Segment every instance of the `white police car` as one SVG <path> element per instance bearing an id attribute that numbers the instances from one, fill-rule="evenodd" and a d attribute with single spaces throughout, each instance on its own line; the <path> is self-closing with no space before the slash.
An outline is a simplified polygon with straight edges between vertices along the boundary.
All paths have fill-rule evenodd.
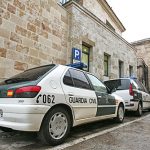
<path id="1" fill-rule="evenodd" d="M 141 82 L 139 82 L 137 78 L 133 78 L 133 77 L 131 78 L 122 78 L 110 80 L 104 82 L 107 87 L 109 87 L 109 89 L 113 89 L 116 88 L 116 91 L 114 93 L 118 95 L 124 99 L 125 101 L 125 109 L 128 111 L 133 111 L 135 112 L 137 116 L 141 116 L 143 110 L 150 110 L 150 95 L 146 88 L 145 87 Z"/>
<path id="2" fill-rule="evenodd" d="M 62 143 L 67 136 L 69 132 L 71 127 L 86 123 L 100 120 L 110 118 L 114 118 L 118 122 L 122 122 L 124 118 L 124 103 L 123 99 L 116 95 L 111 95 L 110 91 L 106 88 L 104 84 L 94 76 L 91 74 L 71 67 L 60 65 L 55 65 L 51 65 L 43 66 L 27 70 L 24 72 L 4 81 L 0 83 L 0 126 L 3 130 L 8 128 L 16 130 L 25 131 L 35 131 L 39 133 L 39 136 L 43 142 L 52 145 L 56 145 Z"/>

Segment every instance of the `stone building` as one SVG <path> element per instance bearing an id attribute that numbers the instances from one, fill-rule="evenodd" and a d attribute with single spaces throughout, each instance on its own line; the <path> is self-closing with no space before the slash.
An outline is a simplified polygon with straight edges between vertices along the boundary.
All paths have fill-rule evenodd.
<path id="1" fill-rule="evenodd" d="M 136 74 L 137 64 L 137 60 L 134 49 L 131 44 L 124 40 L 121 35 L 126 30 L 114 12 L 106 1 L 107 0 L 1 0 L 0 3 L 0 78 L 6 78 L 20 72 L 32 67 L 53 63 L 66 64 L 73 62 L 73 48 L 78 50 L 82 53 L 81 59 L 88 67 L 85 69 L 93 73 L 103 80 L 131 75 L 132 74 Z"/>
<path id="2" fill-rule="evenodd" d="M 149 87 L 150 89 L 150 39 L 145 39 L 137 41 L 136 41 L 131 44 L 136 48 L 136 54 L 138 58 L 138 69 L 137 73 L 139 80 L 145 84 L 148 90 L 149 89 L 150 91 Z"/>

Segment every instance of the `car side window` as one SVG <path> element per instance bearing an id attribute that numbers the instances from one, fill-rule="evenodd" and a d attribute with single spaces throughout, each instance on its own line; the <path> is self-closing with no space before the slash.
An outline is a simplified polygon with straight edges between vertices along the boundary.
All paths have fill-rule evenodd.
<path id="1" fill-rule="evenodd" d="M 70 73 L 74 83 L 74 86 L 78 88 L 91 89 L 91 87 L 86 77 L 83 72 L 73 69 L 69 69 Z"/>
<path id="2" fill-rule="evenodd" d="M 70 86 L 74 86 L 73 81 L 70 74 L 69 69 L 64 76 L 63 81 L 63 83 Z"/>
<path id="3" fill-rule="evenodd" d="M 103 93 L 107 93 L 107 89 L 105 85 L 99 80 L 94 76 L 90 74 L 87 74 L 92 84 L 95 91 Z"/>

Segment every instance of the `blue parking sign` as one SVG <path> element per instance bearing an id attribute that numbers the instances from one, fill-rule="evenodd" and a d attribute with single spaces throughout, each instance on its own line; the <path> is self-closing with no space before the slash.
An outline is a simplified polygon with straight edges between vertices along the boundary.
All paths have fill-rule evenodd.
<path id="1" fill-rule="evenodd" d="M 81 50 L 79 49 L 73 48 L 72 51 L 73 60 L 80 61 L 81 61 Z"/>

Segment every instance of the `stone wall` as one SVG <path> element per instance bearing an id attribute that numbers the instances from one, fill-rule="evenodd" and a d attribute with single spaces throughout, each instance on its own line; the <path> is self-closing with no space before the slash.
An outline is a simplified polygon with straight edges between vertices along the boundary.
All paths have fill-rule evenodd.
<path id="1" fill-rule="evenodd" d="M 99 1 L 100 0 L 83 0 L 83 6 L 91 12 L 96 16 L 102 21 L 105 23 L 106 23 L 106 20 L 109 21 L 114 28 L 117 34 L 118 33 L 120 35 L 122 35 L 121 31 L 119 29 L 112 19 L 108 14 L 108 12 L 107 14 L 105 9 L 104 9 Z"/>
<path id="2" fill-rule="evenodd" d="M 133 42 L 132 44 L 136 49 L 136 54 L 138 58 L 142 58 L 145 62 L 148 67 L 148 71 L 149 85 L 150 88 L 150 39 L 144 39 L 146 40 L 136 41 L 138 42 Z"/>
<path id="3" fill-rule="evenodd" d="M 81 49 L 82 49 L 82 43 L 86 43 L 87 45 L 91 46 L 90 55 L 90 71 L 100 78 L 100 79 L 105 80 L 104 73 L 104 53 L 105 53 L 109 54 L 111 58 L 110 67 L 110 72 L 109 77 L 110 79 L 119 77 L 119 70 L 118 61 L 120 60 L 124 62 L 124 76 L 129 76 L 129 65 L 133 66 L 133 70 L 135 75 L 136 75 L 137 67 L 137 59 L 135 53 L 134 48 L 122 38 L 113 32 L 100 20 L 92 14 L 87 11 L 86 10 L 86 9 L 80 7 L 77 3 L 73 2 L 72 4 L 66 6 L 66 7 L 72 16 L 70 18 L 70 22 L 71 26 L 70 31 L 70 38 L 71 42 L 70 49 L 71 47 L 75 47 Z"/>
<path id="4" fill-rule="evenodd" d="M 15 74 L 23 71 L 29 68 L 42 65 L 53 63 L 63 64 L 70 63 L 72 57 L 71 50 L 73 47 L 77 48 L 82 49 L 82 44 L 83 42 L 91 46 L 90 63 L 90 71 L 102 79 L 105 79 L 104 74 L 104 52 L 110 55 L 111 57 L 109 78 L 117 78 L 119 74 L 118 67 L 118 61 L 121 60 L 124 62 L 124 75 L 129 77 L 129 65 L 134 66 L 134 72 L 136 75 L 136 69 L 137 63 L 135 54 L 133 49 L 129 43 L 127 42 L 117 34 L 113 32 L 97 17 L 89 11 L 82 6 L 83 4 L 81 0 L 77 0 L 79 4 L 73 1 L 69 2 L 66 6 L 61 6 L 58 2 L 58 0 L 1 0 L 0 3 L 0 79 L 9 77 Z"/>
<path id="5" fill-rule="evenodd" d="M 0 78 L 6 78 L 23 71 L 29 68 L 37 66 L 51 63 L 55 63 L 66 64 L 67 61 L 66 57 L 68 46 L 68 14 L 66 10 L 62 6 L 57 3 L 57 0 L 0 0 Z"/>

